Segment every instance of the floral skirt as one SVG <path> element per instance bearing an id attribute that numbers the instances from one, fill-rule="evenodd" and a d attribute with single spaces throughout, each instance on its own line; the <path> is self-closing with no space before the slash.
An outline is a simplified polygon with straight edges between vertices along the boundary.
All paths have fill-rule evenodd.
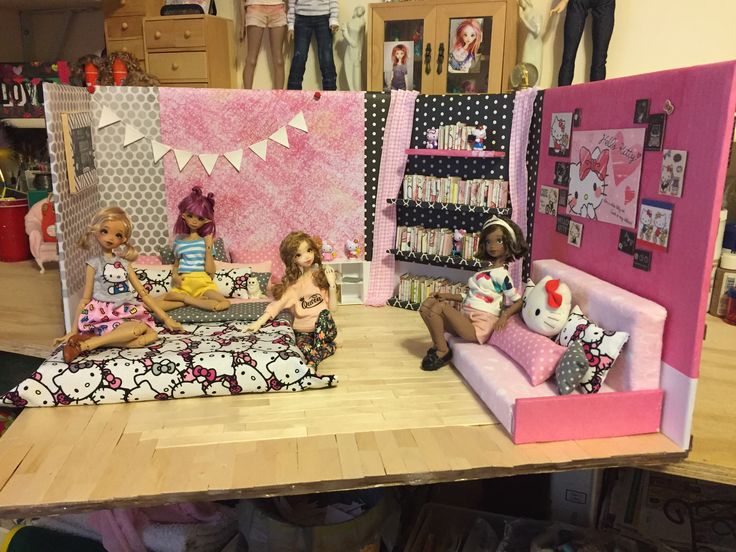
<path id="1" fill-rule="evenodd" d="M 142 303 L 127 303 L 117 306 L 113 303 L 100 301 L 93 299 L 83 308 L 79 319 L 78 328 L 80 332 L 93 334 L 97 336 L 102 336 L 112 331 L 125 321 L 137 320 L 155 329 L 155 320 Z"/>
<path id="2" fill-rule="evenodd" d="M 337 328 L 329 310 L 325 309 L 319 315 L 313 332 L 303 332 L 295 331 L 296 345 L 304 355 L 307 365 L 315 369 L 321 361 L 335 353 L 336 347 L 335 340 L 337 333 Z"/>

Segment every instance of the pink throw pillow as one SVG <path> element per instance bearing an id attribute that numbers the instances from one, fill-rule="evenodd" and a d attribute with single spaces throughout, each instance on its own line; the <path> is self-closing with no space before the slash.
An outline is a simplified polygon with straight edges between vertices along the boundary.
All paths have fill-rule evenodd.
<path id="1" fill-rule="evenodd" d="M 555 372 L 556 367 L 567 348 L 555 343 L 547 337 L 534 332 L 527 327 L 517 314 L 510 318 L 506 327 L 500 331 L 494 331 L 489 340 L 489 344 L 496 346 L 514 360 L 528 375 L 533 386 L 539 385 L 551 377 Z"/>
<path id="2" fill-rule="evenodd" d="M 153 265 L 161 265 L 161 261 L 159 256 L 153 255 L 154 256 L 148 255 L 139 255 L 135 261 L 135 266 L 146 265 L 146 266 Z"/>
<path id="3" fill-rule="evenodd" d="M 218 261 L 215 262 L 217 270 L 226 269 L 224 270 L 230 269 L 249 268 L 253 272 L 271 272 L 272 263 L 269 259 L 269 261 L 263 261 L 255 263 L 229 263 Z"/>

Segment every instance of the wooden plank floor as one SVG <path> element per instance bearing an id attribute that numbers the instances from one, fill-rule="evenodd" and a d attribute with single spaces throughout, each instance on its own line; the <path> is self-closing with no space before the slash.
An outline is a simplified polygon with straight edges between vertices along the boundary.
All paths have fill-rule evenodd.
<path id="1" fill-rule="evenodd" d="M 355 306 L 342 307 L 335 318 L 340 332 L 338 353 L 319 367 L 322 372 L 339 374 L 338 388 L 290 394 L 256 395 L 117 405 L 38 409 L 26 409 L 0 441 L 0 516 L 41 514 L 116 506 L 160 504 L 173 501 L 260 496 L 397 484 L 416 484 L 571 469 L 669 461 L 685 454 L 661 434 L 585 441 L 517 446 L 451 367 L 429 374 L 419 370 L 419 360 L 430 343 L 417 313 L 388 307 L 380 309 Z"/>
<path id="2" fill-rule="evenodd" d="M 704 345 L 693 420 L 691 452 L 686 459 L 653 468 L 658 471 L 725 484 L 736 485 L 736 409 L 731 405 L 736 395 L 736 326 L 729 325 L 719 318 L 708 316 L 706 337 Z"/>

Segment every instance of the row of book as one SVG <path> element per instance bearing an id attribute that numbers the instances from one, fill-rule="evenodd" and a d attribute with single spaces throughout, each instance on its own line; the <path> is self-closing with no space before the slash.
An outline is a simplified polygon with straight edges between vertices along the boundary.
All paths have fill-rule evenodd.
<path id="1" fill-rule="evenodd" d="M 457 123 L 450 125 L 441 125 L 437 130 L 437 137 L 438 149 L 443 150 L 472 150 L 476 128 L 474 125 L 469 125 L 462 123 Z"/>
<path id="2" fill-rule="evenodd" d="M 433 294 L 438 293 L 466 294 L 468 289 L 466 283 L 453 282 L 444 278 L 421 276 L 405 273 L 400 277 L 397 298 L 402 301 L 408 301 L 414 303 L 421 303 Z M 451 303 L 459 308 L 460 303 Z"/>
<path id="3" fill-rule="evenodd" d="M 401 252 L 412 252 L 432 255 L 451 256 L 457 256 L 463 259 L 469 260 L 473 258 L 477 249 L 480 236 L 480 232 L 468 233 L 463 230 L 443 228 L 427 228 L 420 226 L 397 226 L 396 235 L 396 249 Z"/>
<path id="4" fill-rule="evenodd" d="M 403 185 L 403 198 L 417 201 L 434 202 L 460 204 L 493 208 L 507 208 L 509 199 L 509 182 L 502 180 L 480 179 L 463 180 L 458 176 L 440 177 L 410 174 L 404 176 Z"/>

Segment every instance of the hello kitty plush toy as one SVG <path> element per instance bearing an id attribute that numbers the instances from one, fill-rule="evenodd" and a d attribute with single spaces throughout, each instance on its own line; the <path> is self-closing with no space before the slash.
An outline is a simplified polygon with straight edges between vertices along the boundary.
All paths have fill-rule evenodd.
<path id="1" fill-rule="evenodd" d="M 485 150 L 485 140 L 487 136 L 487 129 L 486 125 L 477 125 L 472 135 L 474 139 L 472 146 L 472 150 Z"/>
<path id="2" fill-rule="evenodd" d="M 467 230 L 462 229 L 455 229 L 453 233 L 453 240 L 452 255 L 461 255 L 462 251 L 462 243 Z"/>
<path id="3" fill-rule="evenodd" d="M 357 259 L 360 257 L 362 250 L 357 239 L 347 239 L 345 245 L 346 258 L 350 259 Z"/>
<path id="4" fill-rule="evenodd" d="M 438 128 L 431 128 L 426 131 L 426 149 L 438 149 Z"/>
<path id="5" fill-rule="evenodd" d="M 322 260 L 325 262 L 333 261 L 337 255 L 334 244 L 326 240 L 324 240 L 321 245 L 321 252 Z"/>
<path id="6" fill-rule="evenodd" d="M 592 152 L 584 147 L 580 147 L 580 162 L 570 166 L 570 177 L 567 207 L 568 213 L 591 219 L 597 219 L 597 210 L 603 202 L 607 185 L 606 180 L 608 168 L 609 154 L 609 149 L 600 150 L 596 147 Z"/>
<path id="7" fill-rule="evenodd" d="M 527 327 L 536 333 L 549 337 L 553 337 L 561 332 L 567 320 L 572 308 L 571 292 L 569 287 L 558 279 L 554 279 L 550 276 L 545 276 L 536 285 L 533 281 L 528 280 L 522 299 L 523 303 L 521 315 Z"/>

